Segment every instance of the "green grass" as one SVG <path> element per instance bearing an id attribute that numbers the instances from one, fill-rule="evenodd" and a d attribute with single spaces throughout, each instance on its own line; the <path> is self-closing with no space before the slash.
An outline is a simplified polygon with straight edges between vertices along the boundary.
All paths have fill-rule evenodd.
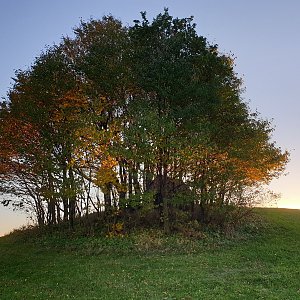
<path id="1" fill-rule="evenodd" d="M 160 299 L 300 299 L 300 210 L 274 209 L 261 209 L 257 211 L 269 221 L 258 234 L 250 237 L 246 233 L 230 240 L 217 236 L 197 242 L 175 237 L 166 238 L 152 233 L 135 237 L 113 239 L 97 238 L 76 238 L 68 239 L 58 236 L 29 239 L 19 238 L 12 235 L 0 239 L 0 299 Z"/>

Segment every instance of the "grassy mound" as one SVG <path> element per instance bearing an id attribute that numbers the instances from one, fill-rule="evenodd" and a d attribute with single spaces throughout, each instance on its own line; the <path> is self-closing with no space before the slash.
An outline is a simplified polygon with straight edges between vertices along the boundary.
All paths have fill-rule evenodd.
<path id="1" fill-rule="evenodd" d="M 60 234 L 34 236 L 30 233 L 16 233 L 0 239 L 0 299 L 300 299 L 300 210 L 274 209 L 259 209 L 258 214 L 267 220 L 259 229 L 252 225 L 246 230 L 230 237 L 208 232 L 198 238 L 187 238 L 179 235 L 167 237 L 156 231 L 140 232 L 130 236 L 108 238 L 68 236 Z"/>

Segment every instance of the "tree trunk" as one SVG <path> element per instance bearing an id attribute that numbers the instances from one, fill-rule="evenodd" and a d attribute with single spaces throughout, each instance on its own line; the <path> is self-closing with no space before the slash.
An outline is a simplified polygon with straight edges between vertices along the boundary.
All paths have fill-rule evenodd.
<path id="1" fill-rule="evenodd" d="M 119 168 L 119 174 L 121 187 L 123 190 L 126 185 L 126 172 L 125 168 L 120 161 Z M 125 206 L 125 202 L 126 192 L 122 190 L 120 191 L 119 192 L 119 204 L 122 208 L 123 207 Z"/>
<path id="2" fill-rule="evenodd" d="M 151 183 L 153 179 L 153 175 L 150 172 L 150 168 L 148 164 L 145 164 L 144 173 L 143 183 L 144 185 L 144 191 L 148 191 L 150 187 Z"/>
<path id="3" fill-rule="evenodd" d="M 170 233 L 169 214 L 168 202 L 166 190 L 167 174 L 167 167 L 165 163 L 163 161 L 163 151 L 164 150 L 160 149 L 160 156 L 158 166 L 158 178 L 159 182 L 158 185 L 157 202 L 160 207 L 160 210 L 162 214 L 164 233 L 169 234 Z"/>
<path id="4" fill-rule="evenodd" d="M 45 212 L 43 207 L 42 202 L 38 194 L 35 198 L 34 196 L 35 203 L 36 217 L 37 217 L 38 225 L 39 227 L 43 227 L 45 224 Z"/>
<path id="5" fill-rule="evenodd" d="M 70 188 L 69 207 L 69 219 L 70 229 L 72 230 L 74 229 L 74 225 L 76 209 L 76 194 L 75 187 L 74 176 L 72 168 L 70 168 L 69 171 Z"/>
<path id="6" fill-rule="evenodd" d="M 163 174 L 162 178 L 163 178 L 162 182 L 161 191 L 163 203 L 163 213 L 164 231 L 167 234 L 171 233 L 170 232 L 169 213 L 168 201 L 166 193 L 167 174 L 166 165 L 164 165 L 163 170 Z"/>
<path id="7" fill-rule="evenodd" d="M 138 179 L 138 174 L 139 164 L 135 164 L 132 176 L 134 188 L 135 194 L 140 194 L 141 191 L 140 186 Z"/>
<path id="8" fill-rule="evenodd" d="M 56 223 L 56 208 L 54 194 L 54 190 L 53 177 L 50 171 L 48 171 L 48 190 L 49 194 L 48 207 L 48 212 L 49 216 L 48 223 L 52 225 Z"/>
<path id="9" fill-rule="evenodd" d="M 128 189 L 129 197 L 131 197 L 133 192 L 132 187 L 132 171 L 133 170 L 129 169 L 128 180 Z"/>
<path id="10" fill-rule="evenodd" d="M 111 185 L 112 184 L 108 183 L 105 185 L 104 198 L 105 211 L 108 212 L 110 211 L 112 206 L 111 189 Z"/>
<path id="11" fill-rule="evenodd" d="M 68 220 L 69 214 L 69 205 L 68 201 L 67 192 L 66 194 L 68 187 L 68 183 L 66 166 L 64 166 L 63 169 L 63 181 L 62 186 L 63 190 L 62 193 L 63 211 L 63 220 L 66 221 Z"/>

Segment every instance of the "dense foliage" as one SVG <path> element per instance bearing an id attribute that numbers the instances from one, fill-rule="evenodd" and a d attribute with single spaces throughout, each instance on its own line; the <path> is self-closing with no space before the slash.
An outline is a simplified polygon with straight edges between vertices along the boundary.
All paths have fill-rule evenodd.
<path id="1" fill-rule="evenodd" d="M 12 203 L 30 210 L 40 226 L 68 222 L 73 229 L 75 219 L 86 220 L 90 226 L 94 218 L 108 224 L 110 232 L 117 233 L 133 220 L 144 226 L 163 226 L 166 233 L 178 227 L 178 221 L 224 224 L 228 218 L 236 221 L 243 216 L 237 209 L 251 204 L 260 188 L 281 174 L 288 159 L 288 153 L 284 152 L 270 140 L 272 129 L 269 122 L 260 119 L 257 113 L 252 113 L 241 98 L 242 84 L 233 69 L 234 62 L 232 57 L 219 53 L 217 45 L 210 45 L 205 38 L 198 35 L 191 18 L 182 19 L 174 18 L 166 10 L 150 22 L 144 12 L 140 21 L 136 20 L 132 27 L 125 27 L 117 20 L 110 16 L 82 23 L 74 31 L 74 37 L 65 37 L 60 44 L 49 48 L 37 58 L 30 69 L 17 72 L 14 84 L 0 110 L 0 159 L 1 193 L 13 196 L 10 200 L 3 200 L 4 204 Z"/>

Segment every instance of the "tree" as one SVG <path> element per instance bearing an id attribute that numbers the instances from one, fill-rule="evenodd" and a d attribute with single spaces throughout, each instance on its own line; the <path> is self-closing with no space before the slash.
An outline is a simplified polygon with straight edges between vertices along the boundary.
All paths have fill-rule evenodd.
<path id="1" fill-rule="evenodd" d="M 141 21 L 136 20 L 132 27 L 123 27 L 121 22 L 110 16 L 82 23 L 74 30 L 75 38 L 65 37 L 60 44 L 49 49 L 38 58 L 29 70 L 18 72 L 7 102 L 1 109 L 1 163 L 0 167 L 4 180 L 2 184 L 3 190 L 18 194 L 16 187 L 24 187 L 23 192 L 31 197 L 35 211 L 41 210 L 39 224 L 54 224 L 64 219 L 73 228 L 76 216 L 88 215 L 95 209 L 100 217 L 102 204 L 106 216 L 129 213 L 149 204 L 149 195 L 155 194 L 149 209 L 159 211 L 162 217 L 165 233 L 170 232 L 174 209 L 179 209 L 189 213 L 189 217 L 207 223 L 212 221 L 211 212 L 215 209 L 226 212 L 227 208 L 249 205 L 249 194 L 282 173 L 288 160 L 288 153 L 284 152 L 271 141 L 272 127 L 268 121 L 260 119 L 258 113 L 253 113 L 241 99 L 242 83 L 234 71 L 234 62 L 232 57 L 219 52 L 217 45 L 210 45 L 205 38 L 197 34 L 193 18 L 172 18 L 167 9 L 150 22 L 143 12 Z"/>
<path id="2" fill-rule="evenodd" d="M 143 12 L 141 21 L 135 21 L 135 25 L 129 31 L 133 43 L 136 81 L 143 94 L 139 96 L 140 106 L 136 117 L 137 127 L 149 135 L 145 142 L 150 142 L 157 154 L 154 160 L 158 164 L 154 168 L 159 179 L 157 195 L 159 204 L 164 204 L 164 223 L 167 224 L 168 202 L 165 196 L 166 181 L 169 176 L 190 184 L 191 189 L 198 195 L 203 217 L 205 206 L 217 203 L 224 204 L 230 201 L 224 199 L 227 189 L 232 194 L 236 191 L 251 186 L 255 183 L 267 180 L 277 175 L 287 161 L 287 153 L 283 153 L 269 141 L 270 128 L 268 122 L 257 119 L 256 115 L 250 113 L 248 108 L 241 100 L 241 81 L 233 71 L 233 59 L 218 52 L 217 46 L 208 44 L 205 38 L 197 35 L 192 19 L 173 19 L 166 10 L 150 23 Z M 145 124 L 147 116 L 151 116 L 152 124 Z M 149 110 L 141 115 L 146 106 Z M 168 231 L 168 225 L 164 228 Z"/>

